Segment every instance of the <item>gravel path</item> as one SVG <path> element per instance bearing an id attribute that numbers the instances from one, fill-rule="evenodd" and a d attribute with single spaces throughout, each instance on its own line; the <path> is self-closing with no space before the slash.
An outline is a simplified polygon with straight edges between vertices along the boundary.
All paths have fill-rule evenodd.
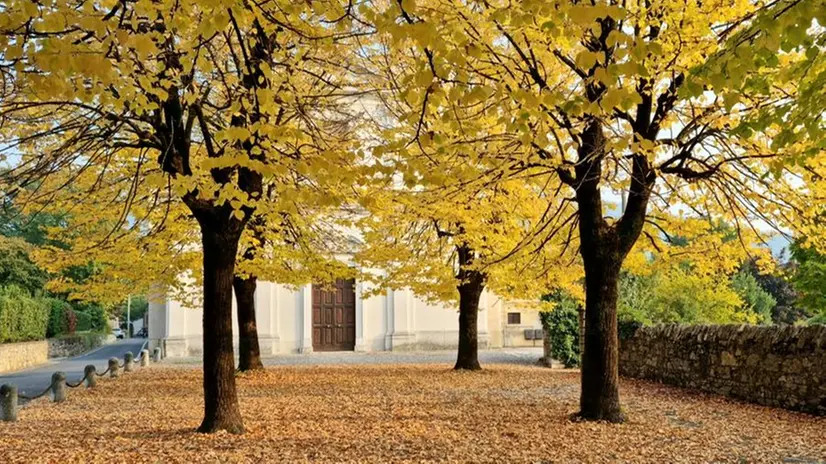
<path id="1" fill-rule="evenodd" d="M 265 366 L 297 366 L 342 365 L 413 364 L 451 364 L 455 362 L 456 351 L 444 351 L 388 352 L 320 352 L 305 354 L 289 354 L 270 356 L 263 359 Z M 542 354 L 542 348 L 527 347 L 485 350 L 480 350 L 479 357 L 481 364 L 500 364 L 535 365 Z M 164 360 L 164 364 L 187 365 L 200 365 L 202 358 L 188 357 L 186 358 L 168 358 Z"/>

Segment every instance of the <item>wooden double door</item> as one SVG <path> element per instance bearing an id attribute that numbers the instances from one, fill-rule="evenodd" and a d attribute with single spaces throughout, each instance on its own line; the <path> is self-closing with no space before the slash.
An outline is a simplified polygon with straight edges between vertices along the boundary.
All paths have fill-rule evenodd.
<path id="1" fill-rule="evenodd" d="M 355 282 L 352 278 L 348 280 L 337 280 L 334 285 L 312 285 L 312 307 L 313 351 L 352 351 L 355 347 Z"/>

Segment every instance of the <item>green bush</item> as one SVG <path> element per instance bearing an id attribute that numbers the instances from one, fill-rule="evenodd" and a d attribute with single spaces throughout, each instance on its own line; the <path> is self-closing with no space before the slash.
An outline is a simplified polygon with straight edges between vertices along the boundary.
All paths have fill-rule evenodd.
<path id="1" fill-rule="evenodd" d="M 551 337 L 551 350 L 552 358 L 561 362 L 568 368 L 579 366 L 580 362 L 579 341 L 579 329 L 578 312 L 574 309 L 563 307 L 557 307 L 552 311 L 540 313 L 543 329 L 549 332 Z"/>
<path id="2" fill-rule="evenodd" d="M 48 304 L 45 300 L 38 298 L 32 298 L 26 291 L 14 286 L 0 287 L 0 343 L 7 343 L 45 339 L 49 317 L 49 309 Z"/>
<path id="3" fill-rule="evenodd" d="M 71 307 L 68 302 L 55 298 L 48 298 L 46 299 L 49 309 L 49 317 L 46 335 L 48 339 L 68 332 L 66 313 L 67 311 L 71 311 Z"/>
<path id="4" fill-rule="evenodd" d="M 819 324 L 826 325 L 826 312 L 817 315 L 809 319 L 807 322 L 808 325 L 814 325 Z"/>
<path id="5" fill-rule="evenodd" d="M 565 295 L 557 294 L 545 298 L 555 304 L 553 310 L 540 312 L 540 317 L 544 330 L 550 334 L 551 340 L 551 352 L 552 358 L 561 362 L 568 368 L 580 366 L 579 337 L 579 317 L 578 312 L 579 304 L 573 299 Z"/>
<path id="6" fill-rule="evenodd" d="M 618 318 L 618 338 L 621 340 L 626 340 L 632 338 L 635 334 L 639 328 L 643 327 L 644 323 L 628 315 L 620 315 Z"/>
<path id="7" fill-rule="evenodd" d="M 100 332 L 105 332 L 108 326 L 108 322 L 106 312 L 102 306 L 98 303 L 78 302 L 73 305 L 73 307 L 76 313 L 78 313 L 78 329 L 76 330 L 83 331 L 90 330 Z M 81 321 L 81 318 L 85 318 L 85 316 L 80 316 L 80 312 L 89 317 L 88 328 L 85 328 L 87 323 L 85 321 Z"/>
<path id="8" fill-rule="evenodd" d="M 66 341 L 70 343 L 83 345 L 83 353 L 103 345 L 105 341 L 106 337 L 104 334 L 91 332 L 86 333 L 64 334 L 55 338 Z"/>
<path id="9" fill-rule="evenodd" d="M 76 331 L 83 332 L 87 332 L 92 330 L 92 319 L 90 315 L 86 313 L 78 311 L 74 311 L 76 319 Z"/>

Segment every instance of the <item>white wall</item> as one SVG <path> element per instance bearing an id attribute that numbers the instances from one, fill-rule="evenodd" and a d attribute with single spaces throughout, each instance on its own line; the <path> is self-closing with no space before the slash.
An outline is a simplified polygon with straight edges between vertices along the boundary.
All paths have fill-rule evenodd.
<path id="1" fill-rule="evenodd" d="M 454 349 L 458 341 L 458 308 L 456 304 L 431 304 L 419 298 L 409 290 L 387 290 L 362 300 L 361 295 L 374 291 L 370 283 L 356 282 L 356 351 L 368 351 L 438 349 Z M 262 355 L 293 353 L 304 353 L 312 351 L 311 316 L 311 285 L 295 288 L 269 282 L 259 282 L 256 292 L 256 314 Z M 149 325 L 151 347 L 162 346 L 168 356 L 198 356 L 203 352 L 202 327 L 202 309 L 187 307 L 174 300 L 155 299 L 150 302 Z M 480 347 L 517 346 L 530 346 L 534 343 L 524 339 L 524 328 L 540 328 L 538 313 L 534 310 L 515 306 L 486 291 L 480 301 L 479 327 Z M 521 311 L 523 321 L 517 326 L 506 324 L 508 311 Z M 233 325 L 236 347 L 238 330 L 233 299 Z"/>

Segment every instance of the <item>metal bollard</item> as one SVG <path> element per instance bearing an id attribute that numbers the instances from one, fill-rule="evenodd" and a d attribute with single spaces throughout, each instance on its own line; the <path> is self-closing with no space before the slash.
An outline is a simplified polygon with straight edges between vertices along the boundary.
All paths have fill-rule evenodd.
<path id="1" fill-rule="evenodd" d="M 158 363 L 161 361 L 161 348 L 159 347 L 155 347 L 153 351 L 153 362 Z"/>
<path id="2" fill-rule="evenodd" d="M 145 349 L 141 351 L 141 355 L 140 362 L 141 367 L 145 367 L 149 365 L 149 350 Z"/>
<path id="3" fill-rule="evenodd" d="M 13 422 L 17 421 L 18 405 L 18 388 L 14 385 L 5 384 L 0 387 L 0 420 L 8 422 Z"/>
<path id="4" fill-rule="evenodd" d="M 51 380 L 51 391 L 50 395 L 53 402 L 58 403 L 62 402 L 66 400 L 66 376 L 64 372 L 58 371 L 53 374 Z"/>
<path id="5" fill-rule="evenodd" d="M 87 365 L 84 369 L 84 375 L 85 381 L 84 381 L 87 388 L 92 388 L 96 387 L 96 367 L 93 365 Z"/>
<path id="6" fill-rule="evenodd" d="M 110 376 L 112 378 L 117 378 L 119 375 L 119 359 L 114 357 L 109 359 L 108 364 Z"/>
<path id="7" fill-rule="evenodd" d="M 124 361 L 124 371 L 125 373 L 134 371 L 133 370 L 134 362 L 134 356 L 132 352 L 128 352 L 125 354 Z"/>

